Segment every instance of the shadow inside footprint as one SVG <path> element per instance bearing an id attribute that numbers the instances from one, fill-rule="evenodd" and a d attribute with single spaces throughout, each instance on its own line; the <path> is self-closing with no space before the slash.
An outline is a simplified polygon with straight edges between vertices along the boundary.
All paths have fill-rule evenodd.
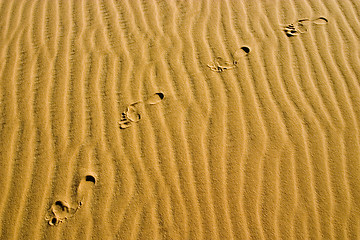
<path id="1" fill-rule="evenodd" d="M 87 175 L 85 178 L 86 181 L 89 182 L 93 182 L 91 183 L 95 184 L 95 177 L 94 177 L 91 175 Z"/>
<path id="2" fill-rule="evenodd" d="M 69 207 L 67 203 L 62 201 L 56 201 L 54 204 L 55 208 L 59 208 L 61 210 L 59 211 L 65 212 L 63 211 L 68 211 Z"/>
<path id="3" fill-rule="evenodd" d="M 286 27 L 284 27 L 283 31 L 284 31 L 287 37 L 293 37 L 299 35 L 301 33 L 301 29 L 300 31 L 297 26 L 294 25 L 296 24 L 291 24 L 287 25 Z"/>
<path id="4" fill-rule="evenodd" d="M 54 216 L 49 222 L 50 225 L 55 225 L 59 223 L 58 219 Z"/>
<path id="5" fill-rule="evenodd" d="M 320 17 L 318 18 L 317 18 L 311 21 L 315 24 L 320 25 L 328 23 L 328 20 L 324 17 Z"/>
<path id="6" fill-rule="evenodd" d="M 158 95 L 162 101 L 163 98 L 164 100 L 164 94 L 160 92 L 161 93 L 156 93 L 156 95 Z"/>
<path id="7" fill-rule="evenodd" d="M 250 51 L 250 48 L 245 46 L 244 46 L 239 49 L 243 50 L 247 55 Z"/>

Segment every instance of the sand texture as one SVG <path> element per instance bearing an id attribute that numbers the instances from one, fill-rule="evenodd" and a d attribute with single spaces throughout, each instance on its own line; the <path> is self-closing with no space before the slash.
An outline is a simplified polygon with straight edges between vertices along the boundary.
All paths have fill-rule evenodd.
<path id="1" fill-rule="evenodd" d="M 0 8 L 0 239 L 125 239 L 168 239 L 172 240 L 199 239 L 360 239 L 360 0 L 74 0 L 1 0 Z"/>

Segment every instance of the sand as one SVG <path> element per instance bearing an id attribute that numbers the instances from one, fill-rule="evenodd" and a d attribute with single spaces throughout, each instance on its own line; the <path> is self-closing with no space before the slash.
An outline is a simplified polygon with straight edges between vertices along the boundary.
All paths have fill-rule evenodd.
<path id="1" fill-rule="evenodd" d="M 0 239 L 360 239 L 360 41 L 360 2 L 356 0 L 220 0 L 213 1 L 137 0 L 62 0 L 1 0 L 0 9 Z"/>

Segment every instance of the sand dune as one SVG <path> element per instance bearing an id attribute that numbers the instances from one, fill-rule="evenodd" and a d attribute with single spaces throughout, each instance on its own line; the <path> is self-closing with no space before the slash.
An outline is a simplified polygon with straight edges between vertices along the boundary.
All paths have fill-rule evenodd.
<path id="1" fill-rule="evenodd" d="M 149 1 L 138 0 L 4 1 L 0 2 L 0 161 L 0 239 L 360 239 L 360 82 L 359 40 L 360 36 L 360 2 L 354 0 L 332 1 L 299 0 Z"/>

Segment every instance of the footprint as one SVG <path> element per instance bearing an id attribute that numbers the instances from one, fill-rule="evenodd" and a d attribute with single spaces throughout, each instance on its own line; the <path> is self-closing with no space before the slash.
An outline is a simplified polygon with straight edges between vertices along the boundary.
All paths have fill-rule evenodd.
<path id="1" fill-rule="evenodd" d="M 307 18 L 303 19 L 299 19 L 296 23 L 292 23 L 284 26 L 283 29 L 286 35 L 286 36 L 291 37 L 296 36 L 300 34 L 304 33 L 308 31 L 309 24 L 310 22 L 317 25 L 324 24 L 325 24 L 329 21 L 324 17 L 321 17 L 311 20 Z"/>
<path id="2" fill-rule="evenodd" d="M 148 104 L 153 105 L 159 103 L 163 98 L 164 100 L 164 94 L 160 92 L 161 93 L 156 93 L 145 101 L 145 104 Z"/>
<path id="3" fill-rule="evenodd" d="M 237 65 L 240 59 L 249 54 L 251 50 L 250 49 L 249 47 L 245 46 L 244 46 L 240 48 L 233 54 L 233 64 L 236 65 Z"/>
<path id="4" fill-rule="evenodd" d="M 92 175 L 86 175 L 85 178 L 82 179 L 79 184 L 77 191 L 76 201 L 78 206 L 81 207 L 84 203 L 85 199 L 87 195 L 95 184 L 96 180 L 96 178 Z"/>
<path id="5" fill-rule="evenodd" d="M 218 72 L 222 72 L 228 69 L 234 68 L 235 67 L 234 64 L 228 61 L 227 61 L 220 57 L 216 57 L 213 61 L 213 62 L 207 65 L 212 71 Z"/>
<path id="6" fill-rule="evenodd" d="M 128 106 L 126 110 L 121 115 L 121 116 L 119 123 L 118 121 L 120 129 L 124 129 L 129 127 L 133 125 L 132 124 L 137 122 L 140 121 L 141 117 L 141 112 L 145 105 L 153 105 L 159 103 L 165 97 L 163 93 L 159 92 L 154 94 L 147 99 L 147 100 L 134 103 Z"/>
<path id="7" fill-rule="evenodd" d="M 290 24 L 286 25 L 283 29 L 286 35 L 289 37 L 297 36 L 298 35 L 307 32 L 308 28 L 308 25 L 310 21 L 310 20 L 306 18 L 304 19 L 300 19 L 295 23 Z"/>
<path id="8" fill-rule="evenodd" d="M 79 207 L 78 206 L 74 207 L 70 206 L 66 201 L 57 200 L 52 205 L 48 212 L 46 219 L 48 221 L 49 225 L 53 226 L 57 225 L 62 222 L 69 218 L 70 218 L 75 214 Z"/>
<path id="9" fill-rule="evenodd" d="M 142 102 L 138 102 L 132 104 L 127 107 L 126 111 L 125 111 L 121 114 L 121 118 L 119 122 L 119 125 L 120 129 L 124 129 L 130 127 L 132 124 L 133 123 L 140 121 L 141 117 L 141 113 L 140 109 L 144 103 Z"/>
<path id="10" fill-rule="evenodd" d="M 95 185 L 95 177 L 91 175 L 87 175 L 86 177 L 81 180 L 77 190 L 76 202 L 70 205 L 68 202 L 60 200 L 55 201 L 52 205 L 48 211 L 48 213 L 45 219 L 47 220 L 49 225 L 51 226 L 55 226 L 74 216 L 75 214 L 80 208 L 84 203 L 84 200 L 86 195 L 89 191 L 91 186 Z"/>
<path id="11" fill-rule="evenodd" d="M 213 71 L 218 72 L 222 72 L 226 70 L 234 68 L 238 63 L 241 58 L 249 54 L 250 50 L 250 48 L 246 46 L 244 46 L 239 49 L 233 54 L 233 59 L 232 61 L 228 61 L 220 57 L 217 57 L 210 63 L 206 65 Z"/>

